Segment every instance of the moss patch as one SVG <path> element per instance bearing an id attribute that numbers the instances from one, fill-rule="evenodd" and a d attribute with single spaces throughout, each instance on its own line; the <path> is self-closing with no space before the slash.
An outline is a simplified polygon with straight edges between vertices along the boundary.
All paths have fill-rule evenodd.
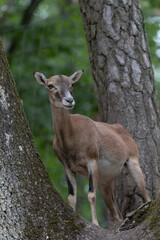
<path id="1" fill-rule="evenodd" d="M 153 201 L 152 202 L 150 210 L 151 212 L 149 225 L 149 229 L 152 230 L 153 230 L 155 239 L 158 240 L 160 240 L 160 196 L 159 198 Z"/>
<path id="2" fill-rule="evenodd" d="M 131 229 L 141 225 L 143 230 L 143 233 L 146 237 L 146 239 L 149 239 L 148 236 L 152 237 L 150 239 L 156 240 L 160 240 L 160 196 L 159 198 L 155 200 L 145 204 L 146 205 L 142 206 L 133 213 L 129 213 L 128 217 L 120 228 L 120 231 L 123 231 Z M 138 231 L 139 228 L 138 227 L 136 231 Z"/>
<path id="3" fill-rule="evenodd" d="M 120 228 L 120 231 L 128 230 L 134 228 L 142 223 L 148 218 L 150 210 L 149 211 L 151 203 L 147 203 L 143 205 L 139 208 L 133 212 L 129 213 L 127 217 L 123 223 Z"/>

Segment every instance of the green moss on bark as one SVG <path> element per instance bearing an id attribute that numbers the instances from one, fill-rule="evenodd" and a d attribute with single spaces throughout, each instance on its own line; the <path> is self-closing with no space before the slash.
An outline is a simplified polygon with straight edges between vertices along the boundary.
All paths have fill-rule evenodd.
<path id="1" fill-rule="evenodd" d="M 160 196 L 159 198 L 147 204 L 148 207 L 145 208 L 145 207 L 141 209 L 135 214 L 134 221 L 135 222 L 134 227 L 135 227 L 143 223 L 144 224 L 148 223 L 147 224 L 149 228 L 153 233 L 154 236 L 156 240 L 160 240 Z"/>
<path id="2" fill-rule="evenodd" d="M 151 207 L 150 209 L 151 213 L 149 225 L 150 231 L 151 229 L 154 233 L 154 236 L 156 240 L 160 240 L 160 197 L 154 201 L 152 201 Z"/>

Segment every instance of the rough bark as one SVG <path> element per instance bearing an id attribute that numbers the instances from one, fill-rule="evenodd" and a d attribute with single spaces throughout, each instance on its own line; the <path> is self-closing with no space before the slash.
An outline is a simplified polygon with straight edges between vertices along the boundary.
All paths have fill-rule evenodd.
<path id="1" fill-rule="evenodd" d="M 120 123 L 129 131 L 138 144 L 140 164 L 145 176 L 147 186 L 151 198 L 156 198 L 160 192 L 160 115 L 157 97 L 155 88 L 154 77 L 144 25 L 143 17 L 138 0 L 113 0 L 98 0 L 100 1 L 92 0 L 79 0 L 87 40 L 92 71 L 95 82 L 101 120 L 110 123 Z M 125 168 L 124 169 L 122 175 L 118 180 L 116 186 L 117 199 L 121 209 L 124 213 L 138 206 L 142 201 L 133 181 L 131 181 Z"/>

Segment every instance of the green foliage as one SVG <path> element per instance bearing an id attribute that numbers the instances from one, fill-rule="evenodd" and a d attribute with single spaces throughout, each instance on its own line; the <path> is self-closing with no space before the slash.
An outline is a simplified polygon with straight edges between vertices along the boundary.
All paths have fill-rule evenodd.
<path id="1" fill-rule="evenodd" d="M 160 82 L 158 81 L 157 80 L 156 84 L 158 96 L 159 104 L 160 102 Z"/>
<path id="2" fill-rule="evenodd" d="M 73 93 L 77 104 L 73 112 L 77 112 L 93 118 L 98 113 L 93 83 L 90 71 L 90 67 L 86 43 L 78 2 L 78 0 L 57 0 L 53 1 L 49 0 L 43 0 L 35 11 L 30 24 L 26 26 L 20 24 L 25 10 L 31 2 L 30 0 L 18 0 L 11 4 L 11 1 L 1 0 L 0 13 L 0 18 L 1 22 L 0 29 L 1 36 L 9 59 L 12 72 L 17 85 L 18 91 L 23 103 L 35 141 L 36 146 L 43 160 L 52 182 L 57 190 L 66 201 L 68 192 L 62 165 L 58 160 L 55 155 L 52 148 L 53 131 L 49 100 L 47 91 L 39 85 L 37 83 L 33 76 L 33 72 L 38 71 L 43 72 L 48 77 L 57 74 L 71 75 L 75 70 L 84 69 L 84 73 L 80 80 L 75 86 Z M 159 57 L 158 50 L 160 46 L 158 42 L 159 35 L 157 35 L 160 24 L 160 18 L 154 18 L 155 14 L 155 10 L 159 5 L 159 1 L 147 0 L 141 0 L 142 5 L 145 18 L 145 22 L 150 46 L 152 59 L 157 79 L 159 78 L 158 70 L 159 64 Z M 88 181 L 80 177 L 78 179 L 78 211 L 86 218 L 91 220 L 91 216 L 89 204 L 87 200 L 88 185 Z M 104 226 L 103 208 L 104 204 L 102 200 L 98 199 L 97 206 L 98 217 L 102 226 Z M 11 52 L 10 47 L 15 39 L 14 52 Z M 158 81 L 157 86 L 160 93 L 160 85 Z M 157 4 L 155 9 L 155 3 Z"/>
<path id="3" fill-rule="evenodd" d="M 145 1 L 147 0 L 141 0 L 142 9 L 144 17 L 146 30 L 149 44 L 152 62 L 154 70 L 156 83 L 158 95 L 159 102 L 160 104 L 160 86 L 159 88 L 160 80 L 160 66 L 159 62 L 160 58 L 160 18 L 159 14 L 160 8 L 160 0 L 151 0 Z"/>

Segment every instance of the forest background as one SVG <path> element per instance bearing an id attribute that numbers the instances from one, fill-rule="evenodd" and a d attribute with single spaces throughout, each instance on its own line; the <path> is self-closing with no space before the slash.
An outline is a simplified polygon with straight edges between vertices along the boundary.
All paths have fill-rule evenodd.
<path id="1" fill-rule="evenodd" d="M 73 93 L 76 103 L 73 113 L 78 113 L 86 115 L 96 120 L 98 119 L 98 110 L 94 88 L 94 85 L 91 73 L 86 41 L 83 28 L 79 5 L 77 0 L 31 0 L 15 0 L 1 0 L 0 9 L 0 33 L 7 55 L 12 73 L 16 83 L 20 98 L 23 104 L 32 133 L 33 133 L 35 144 L 53 184 L 65 201 L 67 201 L 68 190 L 63 169 L 63 167 L 55 155 L 52 148 L 53 135 L 53 131 L 50 107 L 47 91 L 37 84 L 33 76 L 33 72 L 38 71 L 42 72 L 48 77 L 58 74 L 71 75 L 75 70 L 84 69 L 84 74 L 80 81 L 75 85 Z M 140 0 L 141 4 L 148 38 L 158 94 L 159 101 L 160 103 L 160 0 Z M 88 181 L 79 176 L 78 179 L 78 202 L 77 211 L 86 219 L 91 220 L 90 207 L 87 199 L 88 185 Z M 100 225 L 104 226 L 107 209 L 98 193 L 97 206 L 97 212 Z"/>

